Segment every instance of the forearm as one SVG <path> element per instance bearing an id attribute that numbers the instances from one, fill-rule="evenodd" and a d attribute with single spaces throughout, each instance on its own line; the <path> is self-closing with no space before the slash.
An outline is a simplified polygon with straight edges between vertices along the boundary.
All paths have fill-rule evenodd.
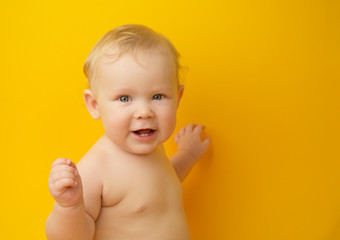
<path id="1" fill-rule="evenodd" d="M 75 208 L 65 208 L 60 206 L 56 203 L 51 214 L 49 216 L 46 222 L 46 235 L 48 240 L 92 240 L 94 233 L 94 222 L 92 218 L 85 212 L 85 207 L 83 203 L 79 206 Z"/>
<path id="2" fill-rule="evenodd" d="M 173 167 L 175 170 L 180 181 L 183 181 L 189 173 L 195 164 L 197 160 L 198 159 L 196 159 L 188 153 L 184 151 L 177 151 L 170 159 L 171 164 L 172 162 Z"/>

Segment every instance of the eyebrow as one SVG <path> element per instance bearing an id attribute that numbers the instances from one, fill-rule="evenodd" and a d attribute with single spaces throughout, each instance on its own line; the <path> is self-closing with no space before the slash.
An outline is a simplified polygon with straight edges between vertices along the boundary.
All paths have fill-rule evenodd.
<path id="1" fill-rule="evenodd" d="M 114 94 L 112 95 L 121 94 L 129 94 L 134 91 L 134 89 L 128 88 L 120 88 L 114 87 L 113 88 L 109 88 L 105 89 L 109 92 L 110 95 Z"/>

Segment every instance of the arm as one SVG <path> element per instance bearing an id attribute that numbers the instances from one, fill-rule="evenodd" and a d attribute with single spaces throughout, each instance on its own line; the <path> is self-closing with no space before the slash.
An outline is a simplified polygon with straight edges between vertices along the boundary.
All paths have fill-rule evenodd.
<path id="1" fill-rule="evenodd" d="M 183 181 L 200 157 L 205 153 L 209 146 L 210 142 L 210 138 L 208 137 L 202 140 L 201 139 L 201 135 L 204 128 L 204 125 L 189 124 L 188 126 L 181 129 L 178 134 L 175 135 L 175 141 L 178 147 L 178 151 L 170 158 L 170 160 L 180 180 Z"/>
<path id="2" fill-rule="evenodd" d="M 47 237 L 50 240 L 82 240 L 93 239 L 95 227 L 94 221 L 92 217 L 86 213 L 84 204 L 82 184 L 76 165 L 68 159 L 61 158 L 57 160 L 52 164 L 52 168 L 49 179 L 49 189 L 51 194 L 56 201 L 52 212 L 48 217 L 45 228 Z"/>

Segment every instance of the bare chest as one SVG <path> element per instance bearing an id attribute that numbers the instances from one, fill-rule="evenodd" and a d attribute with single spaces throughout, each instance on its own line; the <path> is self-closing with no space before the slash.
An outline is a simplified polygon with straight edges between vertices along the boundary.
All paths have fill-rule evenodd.
<path id="1" fill-rule="evenodd" d="M 175 172 L 170 164 L 159 164 L 155 166 L 150 164 L 122 167 L 116 176 L 108 175 L 104 183 L 104 189 L 102 197 L 102 206 L 107 207 L 112 207 L 115 211 L 127 214 L 132 214 L 150 211 L 158 211 L 165 210 L 173 205 L 181 203 L 182 199 L 182 186 Z"/>
<path id="2" fill-rule="evenodd" d="M 182 186 L 170 164 L 151 166 L 146 165 L 138 166 L 130 166 L 127 168 L 122 167 L 116 176 L 110 175 L 105 178 L 102 199 L 102 208 L 96 223 L 96 230 L 98 234 L 110 236 L 130 236 L 129 240 L 135 238 L 144 239 L 167 239 L 162 234 L 168 233 L 170 235 L 177 231 L 178 239 L 183 239 L 179 236 L 188 236 L 188 230 L 182 203 Z"/>

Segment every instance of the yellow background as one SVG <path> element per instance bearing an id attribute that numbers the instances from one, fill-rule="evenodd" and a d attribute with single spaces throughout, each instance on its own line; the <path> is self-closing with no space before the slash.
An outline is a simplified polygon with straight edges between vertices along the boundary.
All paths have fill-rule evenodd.
<path id="1" fill-rule="evenodd" d="M 183 56 L 183 63 L 189 67 L 184 79 L 186 90 L 179 111 L 178 128 L 190 122 L 204 123 L 213 143 L 208 153 L 199 163 L 184 184 L 185 191 L 184 200 L 193 240 L 282 240 L 340 240 L 340 156 L 339 152 L 340 116 L 340 4 L 337 0 L 303 1 L 284 0 L 274 1 L 229 0 L 191 1 L 137 1 L 71 1 L 15 0 L 3 2 L 0 11 L 1 37 L 1 86 L 0 100 L 1 108 L 0 140 L 1 146 L 1 239 L 45 239 L 44 224 L 53 204 L 47 188 L 47 181 L 52 161 L 59 157 L 67 157 L 77 162 L 103 132 L 99 121 L 92 120 L 83 103 L 82 92 L 86 85 L 82 70 L 83 63 L 91 48 L 102 35 L 113 27 L 128 23 L 145 24 L 169 37 Z M 166 144 L 169 154 L 176 150 L 172 140 Z"/>

